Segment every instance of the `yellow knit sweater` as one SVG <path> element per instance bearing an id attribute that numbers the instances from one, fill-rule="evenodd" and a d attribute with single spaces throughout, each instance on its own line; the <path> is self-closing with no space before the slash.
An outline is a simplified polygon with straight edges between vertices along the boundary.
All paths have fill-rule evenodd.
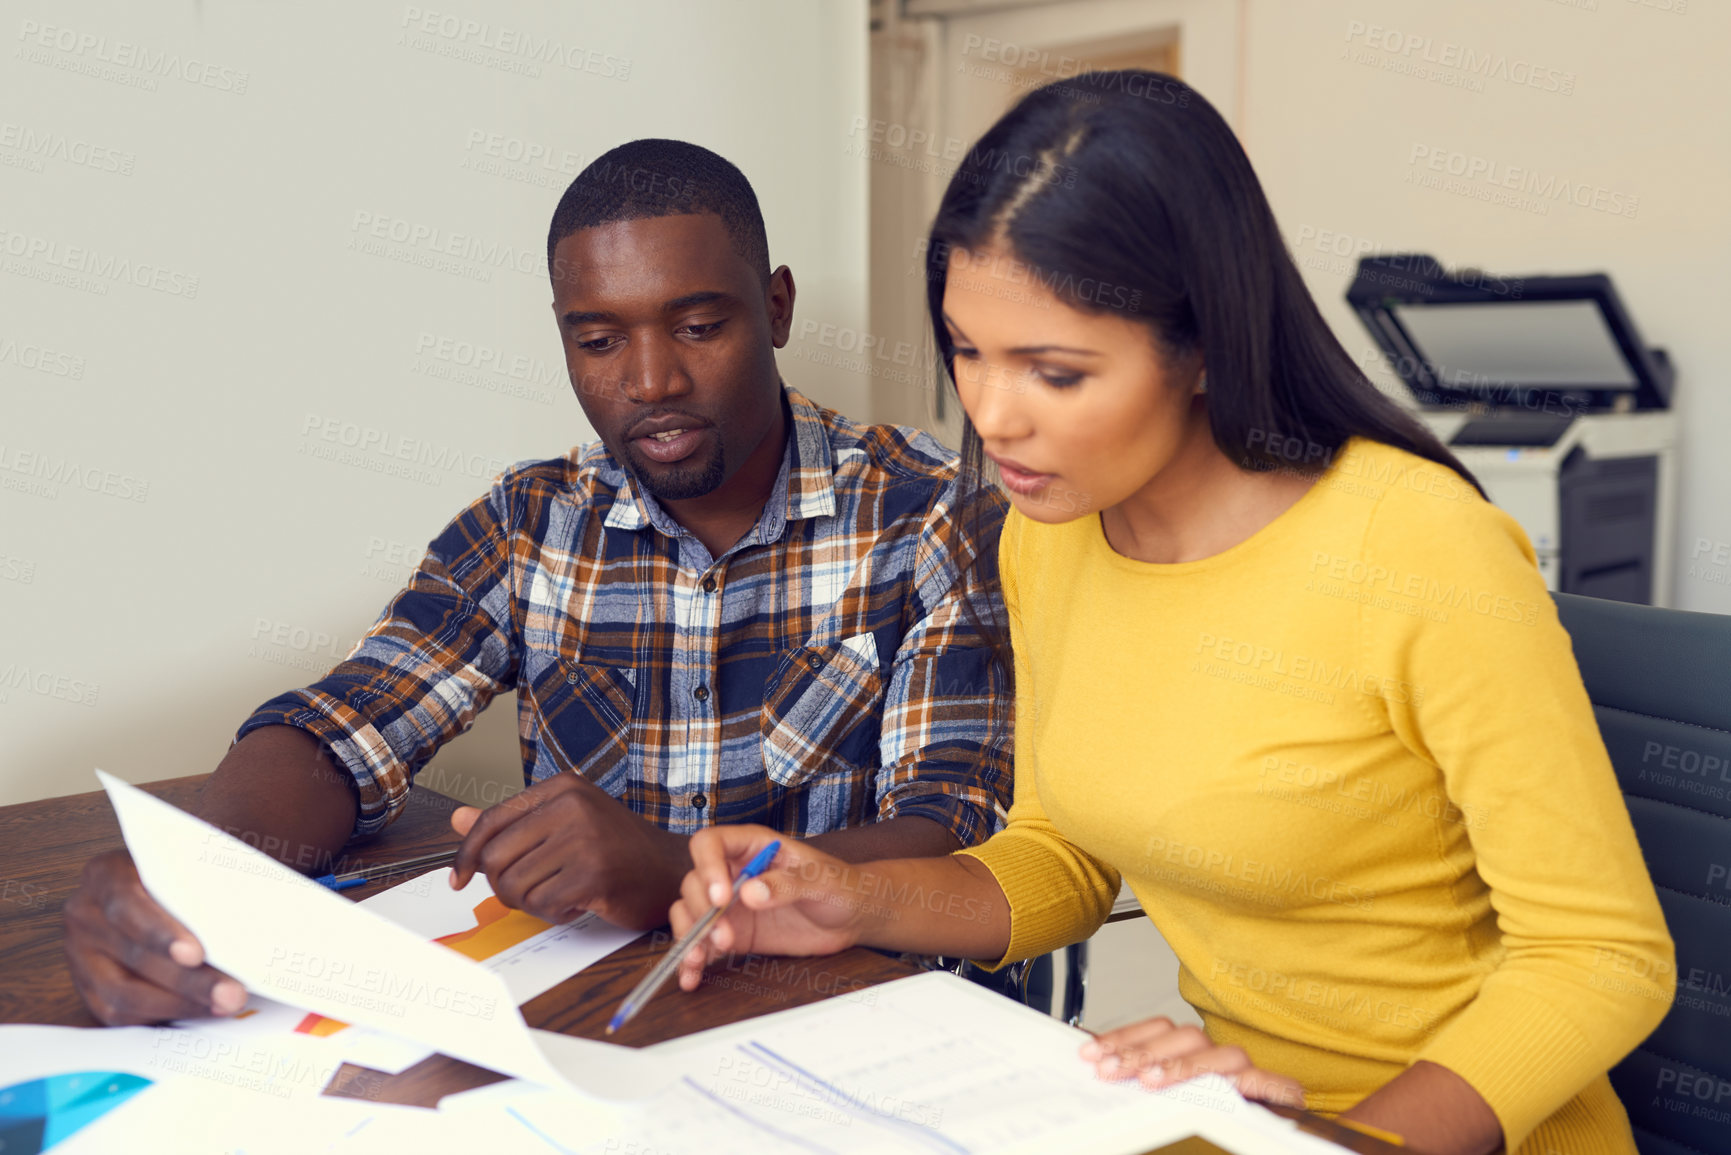
<path id="1" fill-rule="evenodd" d="M 1245 542 L 1203 561 L 1149 565 L 1114 553 L 1096 516 L 1049 526 L 1012 514 L 1004 530 L 1000 565 L 1017 663 L 1015 799 L 1007 829 L 969 853 L 990 868 L 1012 906 L 1011 961 L 1087 937 L 1104 921 L 1123 876 L 1180 960 L 1180 989 L 1217 1042 L 1242 1046 L 1260 1067 L 1298 1078 L 1314 1111 L 1342 1112 L 1422 1058 L 1460 1074 L 1496 1111 L 1511 1150 L 1556 1155 L 1634 1152 L 1627 1121 L 1604 1073 L 1663 1018 L 1675 986 L 1672 945 L 1571 652 L 1522 530 L 1451 471 L 1388 446 L 1355 438 L 1297 504 Z"/>

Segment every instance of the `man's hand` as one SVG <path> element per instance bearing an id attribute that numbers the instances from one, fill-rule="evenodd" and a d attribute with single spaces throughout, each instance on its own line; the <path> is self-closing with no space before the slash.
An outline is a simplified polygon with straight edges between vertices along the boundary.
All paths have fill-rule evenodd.
<path id="1" fill-rule="evenodd" d="M 74 984 L 95 1018 L 108 1025 L 126 1025 L 237 1012 L 245 1005 L 246 992 L 238 982 L 205 964 L 200 942 L 146 894 L 130 856 L 123 850 L 98 855 L 85 865 L 81 887 L 63 906 L 64 943 Z M 315 737 L 291 726 L 274 725 L 256 729 L 231 747 L 202 789 L 196 815 L 297 869 L 326 870 L 353 827 L 359 804 L 353 778 L 329 757 Z"/>
<path id="2" fill-rule="evenodd" d="M 1109 1031 L 1082 1045 L 1081 1058 L 1094 1063 L 1098 1077 L 1115 1081 L 1135 1076 L 1146 1087 L 1157 1088 L 1184 1081 L 1205 1073 L 1217 1073 L 1234 1082 L 1243 1097 L 1298 1107 L 1304 1106 L 1303 1092 L 1297 1081 L 1256 1068 L 1241 1047 L 1216 1045 L 1202 1030 L 1193 1026 L 1178 1026 L 1163 1016 Z"/>
<path id="3" fill-rule="evenodd" d="M 122 849 L 99 855 L 85 865 L 80 888 L 63 906 L 65 944 L 74 985 L 96 1018 L 106 1025 L 133 1025 L 238 1012 L 248 995 L 238 982 L 205 964 L 201 944 L 146 893 L 130 855 Z"/>
<path id="4" fill-rule="evenodd" d="M 691 864 L 685 836 L 672 834 L 646 821 L 582 776 L 567 771 L 542 781 L 483 812 L 466 806 L 452 813 L 452 827 L 465 837 L 452 869 L 451 885 L 460 890 L 476 872 L 484 873 L 503 904 L 555 924 L 568 921 L 584 911 L 593 911 L 616 925 L 636 930 L 661 926 Z"/>

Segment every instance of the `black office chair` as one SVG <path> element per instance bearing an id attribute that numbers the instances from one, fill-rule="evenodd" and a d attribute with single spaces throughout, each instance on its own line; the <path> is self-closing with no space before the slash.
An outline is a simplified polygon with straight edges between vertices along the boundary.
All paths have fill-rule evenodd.
<path id="1" fill-rule="evenodd" d="M 1731 1151 L 1731 616 L 1683 612 L 1556 593 L 1557 603 L 1676 946 L 1677 1000 L 1658 1028 L 1609 1075 L 1630 1117 L 1641 1155 L 1699 1155 Z"/>
<path id="2" fill-rule="evenodd" d="M 957 958 L 903 955 L 903 959 L 925 969 L 943 969 L 1044 1014 L 1052 1014 L 1053 954 L 1012 963 L 995 972 L 989 972 L 971 961 Z M 1079 1025 L 1080 1010 L 1078 1005 L 1077 1016 L 1071 1025 Z"/>

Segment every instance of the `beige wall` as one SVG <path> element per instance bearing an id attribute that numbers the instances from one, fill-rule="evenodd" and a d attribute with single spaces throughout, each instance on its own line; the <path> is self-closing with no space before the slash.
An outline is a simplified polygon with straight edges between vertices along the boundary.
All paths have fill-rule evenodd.
<path id="1" fill-rule="evenodd" d="M 800 312 L 863 328 L 865 309 L 865 160 L 847 154 L 848 127 L 865 108 L 864 0 L 609 1 L 250 5 L 215 0 L 201 5 L 10 5 L 0 86 L 0 630 L 0 804 L 95 788 L 95 765 L 137 782 L 209 770 L 254 705 L 325 670 L 373 620 L 429 538 L 507 462 L 557 454 L 592 436 L 564 379 L 543 266 L 547 221 L 565 183 L 601 151 L 636 136 L 676 136 L 712 147 L 742 167 L 763 202 L 773 259 L 796 270 Z M 509 699 L 431 767 L 442 789 L 483 799 L 522 781 Z M 820 401 L 860 413 L 868 392 L 855 376 L 794 359 L 786 375 Z M 526 59 L 513 48 L 552 42 L 559 59 Z"/>
<path id="2" fill-rule="evenodd" d="M 1369 358 L 1373 344 L 1342 298 L 1358 249 L 1429 252 L 1450 267 L 1477 267 L 1505 275 L 1610 272 L 1646 339 L 1669 350 L 1678 368 L 1677 405 L 1683 424 L 1673 606 L 1731 614 L 1731 457 L 1721 448 L 1731 428 L 1731 329 L 1723 319 L 1731 294 L 1731 98 L 1721 57 L 1731 37 L 1731 5 L 1691 0 L 1460 0 L 1446 5 L 1410 0 L 1253 0 L 1248 6 L 1240 131 L 1286 235 L 1325 314 L 1350 351 Z M 1569 191 L 1587 207 L 1548 197 L 1526 206 L 1483 199 L 1504 191 L 1485 177 Z M 1424 177 L 1450 181 L 1450 168 L 1476 173 L 1456 186 L 1426 187 Z M 1489 62 L 1493 75 L 1470 74 L 1456 64 L 1468 56 Z M 1426 52 L 1442 66 L 1421 76 Z M 1373 356 L 1383 384 L 1393 381 Z"/>

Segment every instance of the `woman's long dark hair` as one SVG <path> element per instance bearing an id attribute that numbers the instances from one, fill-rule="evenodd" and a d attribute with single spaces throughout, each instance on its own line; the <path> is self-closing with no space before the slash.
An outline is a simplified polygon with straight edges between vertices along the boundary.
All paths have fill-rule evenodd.
<path id="1" fill-rule="evenodd" d="M 1008 281 L 1041 287 L 1082 312 L 1122 315 L 1145 324 L 1168 359 L 1200 353 L 1206 371 L 1208 412 L 1213 440 L 1227 457 L 1251 472 L 1287 469 L 1319 474 L 1353 435 L 1390 445 L 1448 467 L 1484 492 L 1467 469 L 1425 427 L 1375 387 L 1334 336 L 1303 283 L 1247 156 L 1225 121 L 1199 93 L 1175 78 L 1150 70 L 1085 73 L 1031 91 L 971 148 L 948 185 L 930 232 L 925 255 L 929 313 L 946 387 L 954 395 L 954 352 L 942 314 L 946 280 L 952 254 L 1008 253 L 1016 267 Z M 988 487 L 980 438 L 964 414 L 960 510 L 980 511 Z M 1000 645 L 999 622 L 981 622 Z"/>

